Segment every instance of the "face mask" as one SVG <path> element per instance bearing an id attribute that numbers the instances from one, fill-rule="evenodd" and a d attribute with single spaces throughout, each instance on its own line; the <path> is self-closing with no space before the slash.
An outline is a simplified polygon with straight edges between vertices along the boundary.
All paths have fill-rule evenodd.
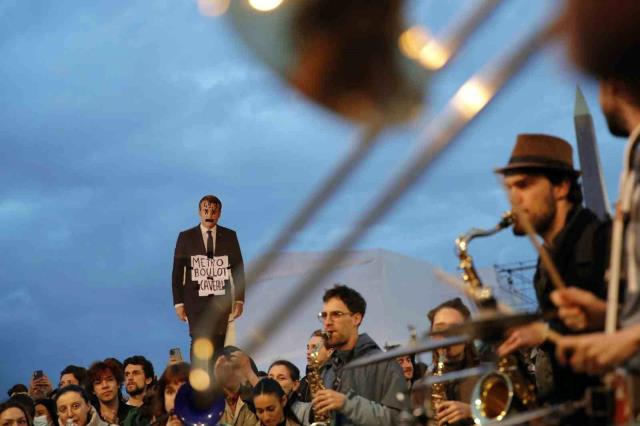
<path id="1" fill-rule="evenodd" d="M 33 421 L 33 425 L 36 426 L 48 426 L 48 422 L 47 417 L 43 415 L 44 416 L 38 416 L 34 417 Z"/>

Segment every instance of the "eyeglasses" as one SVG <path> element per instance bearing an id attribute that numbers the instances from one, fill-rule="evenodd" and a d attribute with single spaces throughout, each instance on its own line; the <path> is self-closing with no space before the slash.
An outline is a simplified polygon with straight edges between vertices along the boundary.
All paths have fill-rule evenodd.
<path id="1" fill-rule="evenodd" d="M 83 405 L 79 402 L 75 402 L 68 406 L 68 407 L 63 405 L 63 406 L 58 407 L 58 414 L 65 414 L 68 412 L 69 408 L 73 414 L 79 412 Z"/>
<path id="2" fill-rule="evenodd" d="M 318 313 L 317 317 L 319 322 L 323 323 L 324 322 L 328 319 L 332 321 L 338 320 L 347 315 L 353 315 L 352 313 L 348 312 L 334 311 L 330 311 L 332 312 L 322 312 Z"/>

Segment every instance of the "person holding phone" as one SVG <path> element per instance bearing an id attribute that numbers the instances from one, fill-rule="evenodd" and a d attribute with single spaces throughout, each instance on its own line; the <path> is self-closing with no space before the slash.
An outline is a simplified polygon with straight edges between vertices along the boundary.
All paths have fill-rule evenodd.
<path id="1" fill-rule="evenodd" d="M 47 398 L 52 393 L 53 389 L 51 382 L 46 374 L 41 370 L 37 370 L 33 372 L 29 387 L 29 395 L 33 400 Z"/>
<path id="2" fill-rule="evenodd" d="M 172 365 L 181 362 L 183 362 L 183 358 L 182 356 L 181 349 L 177 347 L 169 349 L 169 360 L 168 365 Z"/>

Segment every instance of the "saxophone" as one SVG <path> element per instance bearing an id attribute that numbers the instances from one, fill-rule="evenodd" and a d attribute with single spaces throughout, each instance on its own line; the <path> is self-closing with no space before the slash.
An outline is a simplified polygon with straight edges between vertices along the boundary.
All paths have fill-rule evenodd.
<path id="1" fill-rule="evenodd" d="M 484 287 L 476 270 L 473 263 L 473 259 L 468 252 L 468 246 L 471 240 L 477 237 L 486 237 L 491 236 L 508 227 L 513 224 L 513 215 L 510 211 L 506 211 L 503 215 L 500 221 L 494 228 L 487 230 L 477 228 L 473 228 L 468 232 L 455 240 L 456 253 L 459 259 L 459 268 L 462 272 L 463 281 L 471 288 L 473 298 L 478 307 L 496 309 L 496 303 L 489 288 Z"/>
<path id="2" fill-rule="evenodd" d="M 534 385 L 520 372 L 520 364 L 513 354 L 499 359 L 496 371 L 489 372 L 482 376 L 474 388 L 471 402 L 473 419 L 477 425 L 482 425 L 503 419 L 514 405 L 518 405 L 520 409 L 527 409 L 533 407 L 537 403 Z M 472 257 L 468 253 L 468 244 L 473 238 L 490 236 L 510 226 L 513 222 L 513 216 L 512 212 L 506 212 L 494 228 L 487 230 L 474 228 L 456 240 L 457 253 L 460 260 L 459 267 L 462 271 L 462 278 L 471 288 L 474 300 L 480 309 L 496 309 L 496 302 L 490 290 L 483 286 L 474 266 Z"/>
<path id="3" fill-rule="evenodd" d="M 435 424 L 437 424 L 437 408 L 438 404 L 442 402 L 447 400 L 446 383 L 442 382 L 443 383 L 434 383 L 431 387 L 431 397 L 430 404 L 431 412 L 429 418 L 433 419 Z M 438 360 L 433 371 L 432 376 L 441 376 L 446 373 L 446 366 L 445 362 L 446 360 L 444 354 L 440 353 L 438 355 Z"/>
<path id="4" fill-rule="evenodd" d="M 326 389 L 325 388 L 324 382 L 320 373 L 320 369 L 322 366 L 318 359 L 322 344 L 318 344 L 310 355 L 311 359 L 310 367 L 307 376 L 311 397 L 313 400 L 318 391 Z M 326 412 L 322 414 L 314 413 L 314 421 L 311 426 L 330 426 L 330 414 Z M 327 339 L 326 333 L 323 333 L 325 340 Z"/>

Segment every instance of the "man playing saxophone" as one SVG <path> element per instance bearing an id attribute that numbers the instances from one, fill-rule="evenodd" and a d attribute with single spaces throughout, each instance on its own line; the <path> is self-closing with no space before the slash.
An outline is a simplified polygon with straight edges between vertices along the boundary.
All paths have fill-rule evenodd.
<path id="1" fill-rule="evenodd" d="M 582 206 L 582 190 L 578 181 L 580 172 L 573 167 L 572 149 L 569 143 L 557 137 L 537 134 L 522 134 L 518 137 L 507 166 L 496 170 L 502 176 L 514 211 L 518 212 L 514 218 L 513 233 L 520 236 L 525 234 L 522 215 L 526 215 L 534 230 L 544 241 L 544 246 L 549 253 L 561 277 L 567 285 L 576 286 L 601 298 L 605 297 L 606 289 L 604 275 L 607 263 L 610 223 L 600 221 L 595 214 Z M 572 332 L 556 317 L 546 322 L 538 322 L 510 330 L 506 339 L 498 349 L 498 355 L 503 356 L 521 348 L 541 346 L 543 355 L 536 360 L 536 374 L 539 395 L 543 401 L 556 402 L 580 399 L 583 395 L 585 387 L 595 383 L 595 379 L 576 374 L 569 369 L 558 364 L 553 357 L 553 346 L 546 341 L 549 328 L 563 334 Z M 540 311 L 546 314 L 556 311 L 550 295 L 554 287 L 544 267 L 539 260 L 533 282 Z M 542 377 L 552 378 L 552 383 L 545 383 Z"/>
<path id="2" fill-rule="evenodd" d="M 399 415 L 403 405 L 396 397 L 407 392 L 407 386 L 401 369 L 395 359 L 348 369 L 343 368 L 351 361 L 381 351 L 379 347 L 366 333 L 360 334 L 359 329 L 366 311 L 366 302 L 360 293 L 353 289 L 343 285 L 337 285 L 325 292 L 323 299 L 323 306 L 319 316 L 328 335 L 327 343 L 334 351 L 322 370 L 323 382 L 326 388 L 318 391 L 312 402 L 315 414 L 331 413 L 332 423 L 347 426 L 351 425 L 384 426 L 397 424 Z"/>

